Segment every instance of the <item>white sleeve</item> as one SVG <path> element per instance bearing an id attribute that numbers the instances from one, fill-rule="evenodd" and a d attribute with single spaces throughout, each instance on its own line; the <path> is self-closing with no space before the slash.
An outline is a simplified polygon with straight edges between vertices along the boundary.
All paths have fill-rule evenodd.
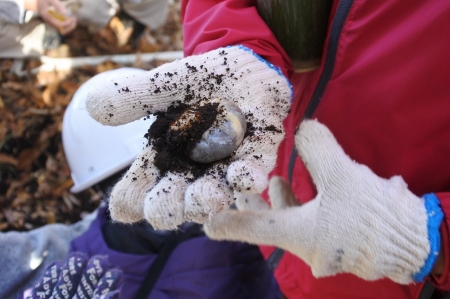
<path id="1" fill-rule="evenodd" d="M 24 0 L 0 0 L 0 19 L 9 23 L 21 24 L 24 20 Z"/>

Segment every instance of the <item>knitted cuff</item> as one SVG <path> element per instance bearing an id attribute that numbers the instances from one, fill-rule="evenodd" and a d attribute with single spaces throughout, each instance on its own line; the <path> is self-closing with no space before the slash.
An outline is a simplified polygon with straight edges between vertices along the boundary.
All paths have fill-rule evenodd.
<path id="1" fill-rule="evenodd" d="M 439 254 L 440 246 L 440 235 L 439 228 L 444 216 L 442 210 L 441 210 L 439 201 L 435 194 L 430 193 L 423 196 L 428 217 L 428 237 L 430 244 L 430 251 L 429 255 L 424 264 L 418 273 L 414 274 L 412 278 L 416 282 L 420 282 L 424 281 L 431 271 L 436 261 Z"/>
<path id="2" fill-rule="evenodd" d="M 291 102 L 293 101 L 293 97 L 294 93 L 293 87 L 290 82 L 283 73 L 280 68 L 270 63 L 266 60 L 256 53 L 251 49 L 245 46 L 241 45 L 236 45 L 238 46 L 228 46 L 227 48 L 237 47 L 238 48 L 245 51 L 250 53 L 256 57 L 259 60 L 264 63 L 270 68 L 274 70 L 281 76 L 285 78 L 288 83 L 289 88 L 291 93 L 290 96 Z"/>

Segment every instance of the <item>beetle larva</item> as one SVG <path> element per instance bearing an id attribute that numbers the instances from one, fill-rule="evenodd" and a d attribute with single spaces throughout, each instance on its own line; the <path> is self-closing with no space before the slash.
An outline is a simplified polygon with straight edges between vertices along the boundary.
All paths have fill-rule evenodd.
<path id="1" fill-rule="evenodd" d="M 212 99 L 214 100 L 203 101 L 196 105 L 192 106 L 182 113 L 170 127 L 168 136 L 170 140 L 174 140 L 178 143 L 180 139 L 188 139 L 193 140 L 196 142 L 192 147 L 187 146 L 188 154 L 189 158 L 196 162 L 205 163 L 210 163 L 224 158 L 232 154 L 242 142 L 246 131 L 246 120 L 241 110 L 232 101 L 221 99 Z M 214 108 L 214 118 L 208 122 L 208 117 L 213 114 L 205 115 L 207 105 Z M 201 125 L 205 126 L 207 122 L 209 127 L 201 129 Z M 200 131 L 201 135 L 199 133 L 197 139 L 194 134 Z"/>

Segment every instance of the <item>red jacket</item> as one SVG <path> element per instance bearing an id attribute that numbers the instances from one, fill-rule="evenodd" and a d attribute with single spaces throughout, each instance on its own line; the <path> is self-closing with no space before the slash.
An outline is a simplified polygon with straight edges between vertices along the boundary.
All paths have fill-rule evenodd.
<path id="1" fill-rule="evenodd" d="M 184 28 L 184 50 L 186 55 L 203 53 L 221 46 L 240 44 L 247 46 L 280 68 L 290 79 L 295 91 L 295 97 L 290 114 L 285 121 L 287 137 L 280 147 L 278 163 L 273 173 L 287 177 L 289 158 L 293 145 L 293 134 L 310 102 L 319 103 L 311 117 L 316 118 L 330 129 L 349 156 L 358 162 L 366 165 L 384 179 L 400 174 L 414 193 L 419 196 L 432 191 L 437 194 L 446 217 L 441 227 L 441 233 L 446 259 L 445 273 L 439 278 L 430 277 L 434 284 L 442 289 L 450 290 L 450 241 L 448 229 L 450 205 L 450 36 L 447 31 L 450 26 L 450 2 L 421 0 L 404 2 L 399 0 L 382 1 L 354 0 L 335 1 L 330 18 L 328 34 L 321 66 L 317 71 L 293 75 L 290 61 L 256 11 L 254 0 L 185 0 L 181 6 Z M 317 279 L 312 276 L 310 268 L 296 257 L 286 252 L 275 273 L 282 290 L 288 298 L 346 298 L 418 298 L 423 284 L 399 285 L 387 279 L 370 282 L 358 278 L 350 274 L 340 274 L 332 277 Z M 294 169 L 292 184 L 298 198 L 305 202 L 315 197 L 315 190 L 310 178 L 301 161 L 298 157 Z M 261 247 L 266 257 L 273 248 Z M 344 13 L 343 20 L 334 17 Z M 340 23 L 341 27 L 331 25 Z"/>

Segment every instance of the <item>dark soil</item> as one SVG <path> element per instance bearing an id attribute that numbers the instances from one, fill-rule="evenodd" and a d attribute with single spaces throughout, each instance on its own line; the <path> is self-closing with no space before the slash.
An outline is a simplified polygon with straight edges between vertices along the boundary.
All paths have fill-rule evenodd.
<path id="1" fill-rule="evenodd" d="M 213 163 L 204 164 L 193 161 L 189 157 L 192 150 L 200 140 L 204 132 L 209 129 L 215 120 L 218 113 L 218 103 L 208 104 L 198 107 L 194 107 L 181 103 L 177 103 L 168 108 L 166 112 L 156 113 L 157 118 L 150 127 L 147 134 L 145 136 L 156 152 L 154 164 L 160 171 L 163 177 L 168 171 L 185 174 L 191 173 L 193 176 L 192 180 L 204 175 Z M 169 129 L 177 120 L 191 116 L 191 120 L 188 125 L 177 131 Z"/>

